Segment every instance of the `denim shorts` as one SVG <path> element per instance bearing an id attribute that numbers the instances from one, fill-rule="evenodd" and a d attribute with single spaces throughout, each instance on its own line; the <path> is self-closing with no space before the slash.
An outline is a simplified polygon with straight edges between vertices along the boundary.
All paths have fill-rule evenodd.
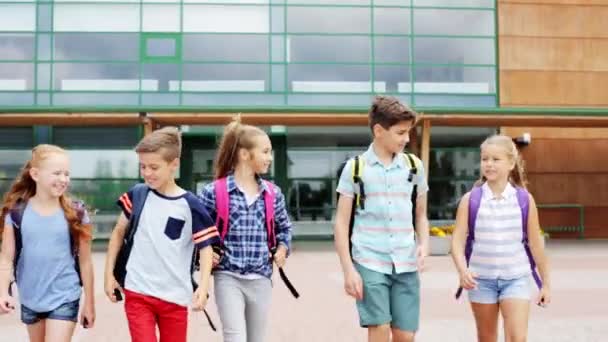
<path id="1" fill-rule="evenodd" d="M 41 320 L 45 319 L 49 319 L 70 321 L 77 322 L 78 315 L 79 309 L 79 304 L 80 300 L 72 301 L 61 305 L 55 309 L 51 311 L 45 312 L 37 312 L 30 309 L 23 305 L 21 307 L 21 319 L 23 323 L 27 325 L 36 323 Z"/>
<path id="2" fill-rule="evenodd" d="M 531 300 L 532 291 L 531 286 L 530 276 L 526 274 L 526 276 L 514 279 L 505 280 L 503 279 L 484 279 L 476 278 L 477 284 L 477 288 L 468 291 L 468 294 L 470 302 L 484 304 L 494 304 L 506 299 L 516 299 Z"/>

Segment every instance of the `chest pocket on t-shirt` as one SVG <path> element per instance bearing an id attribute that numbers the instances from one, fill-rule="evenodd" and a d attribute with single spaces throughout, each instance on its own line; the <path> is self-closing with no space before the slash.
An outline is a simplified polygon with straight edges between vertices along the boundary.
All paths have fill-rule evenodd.
<path id="1" fill-rule="evenodd" d="M 171 240 L 175 240 L 179 239 L 183 230 L 185 224 L 185 220 L 177 219 L 178 218 L 169 217 L 166 224 L 165 231 L 164 231 L 166 236 L 168 236 Z"/>

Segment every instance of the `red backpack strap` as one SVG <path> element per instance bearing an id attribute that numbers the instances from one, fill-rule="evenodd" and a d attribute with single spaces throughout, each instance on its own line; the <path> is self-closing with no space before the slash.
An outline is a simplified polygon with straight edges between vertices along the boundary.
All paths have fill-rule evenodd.
<path id="1" fill-rule="evenodd" d="M 274 228 L 275 224 L 274 215 L 275 217 L 274 208 L 274 204 L 276 196 L 273 185 L 271 182 L 264 180 L 264 183 L 266 188 L 264 192 L 265 216 L 269 248 L 272 252 L 277 245 L 275 230 Z"/>
<path id="2" fill-rule="evenodd" d="M 229 222 L 229 195 L 227 187 L 227 178 L 223 177 L 215 181 L 214 188 L 215 194 L 216 214 L 216 226 L 220 233 L 220 238 L 222 243 L 228 231 Z"/>

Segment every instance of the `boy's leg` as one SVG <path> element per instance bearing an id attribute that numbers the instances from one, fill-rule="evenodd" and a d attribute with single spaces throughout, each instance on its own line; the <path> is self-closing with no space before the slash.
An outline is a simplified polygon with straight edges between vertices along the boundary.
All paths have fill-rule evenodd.
<path id="1" fill-rule="evenodd" d="M 373 271 L 355 263 L 355 266 L 362 279 L 363 285 L 363 299 L 356 304 L 358 309 L 361 326 L 368 328 L 368 342 L 388 342 L 390 337 L 390 325 L 392 318 L 391 314 L 390 291 L 390 282 L 389 275 Z"/>
<path id="2" fill-rule="evenodd" d="M 415 334 L 419 327 L 420 301 L 420 284 L 418 272 L 404 272 L 406 273 L 394 274 L 391 276 L 392 280 L 391 295 L 390 299 L 391 303 L 391 311 L 393 319 L 391 325 L 394 342 L 409 342 L 414 341 Z"/>
<path id="3" fill-rule="evenodd" d="M 187 307 L 157 299 L 156 310 L 158 314 L 158 322 L 160 337 L 160 342 L 187 342 L 188 312 Z"/>
<path id="4" fill-rule="evenodd" d="M 253 280 L 244 281 L 244 289 L 246 306 L 245 313 L 247 332 L 247 342 L 262 342 L 266 341 L 266 329 L 268 320 L 268 316 L 272 294 L 272 287 L 271 280 L 266 278 Z"/>
<path id="5" fill-rule="evenodd" d="M 241 288 L 240 280 L 229 275 L 219 273 L 214 275 L 214 290 L 216 303 L 222 326 L 224 342 L 247 342 L 247 328 L 245 318 L 245 301 L 244 294 Z"/>
<path id="6" fill-rule="evenodd" d="M 156 329 L 156 316 L 152 302 L 153 298 L 126 290 L 124 290 L 125 298 L 125 310 L 128 322 L 132 342 L 157 342 Z"/>

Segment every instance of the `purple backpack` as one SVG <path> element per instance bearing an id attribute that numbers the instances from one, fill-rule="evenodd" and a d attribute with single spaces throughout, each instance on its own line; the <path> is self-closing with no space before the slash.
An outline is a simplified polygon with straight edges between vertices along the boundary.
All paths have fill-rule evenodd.
<path id="1" fill-rule="evenodd" d="M 520 187 L 516 187 L 516 194 L 520 209 L 521 209 L 523 236 L 522 242 L 530 263 L 532 274 L 536 284 L 539 289 L 542 287 L 542 283 L 536 269 L 536 264 L 534 260 L 529 246 L 527 225 L 528 221 L 529 205 L 529 194 L 526 189 Z M 472 189 L 469 197 L 468 224 L 468 234 L 465 247 L 465 257 L 468 267 L 473 249 L 473 243 L 475 239 L 475 228 L 477 217 L 481 202 L 482 194 L 482 187 L 477 186 Z M 462 293 L 463 288 L 459 287 L 455 295 L 457 299 L 459 298 Z"/>
<path id="2" fill-rule="evenodd" d="M 222 247 L 229 228 L 229 195 L 227 185 L 227 178 L 223 177 L 214 181 L 214 188 L 216 203 L 216 211 L 217 215 L 216 222 L 216 226 L 220 234 L 220 243 Z M 275 228 L 275 212 L 274 204 L 276 196 L 273 185 L 268 181 L 263 181 L 268 190 L 264 191 L 265 217 L 268 248 L 272 256 L 276 253 L 277 243 Z M 298 292 L 287 277 L 282 267 L 279 267 L 279 273 L 280 277 L 295 298 L 300 296 Z M 221 255 L 223 250 L 215 250 Z"/>

